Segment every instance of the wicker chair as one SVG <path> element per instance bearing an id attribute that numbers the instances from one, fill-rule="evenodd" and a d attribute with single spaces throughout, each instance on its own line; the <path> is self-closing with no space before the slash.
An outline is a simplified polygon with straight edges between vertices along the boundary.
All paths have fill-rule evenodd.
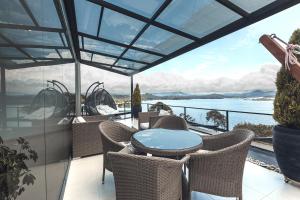
<path id="1" fill-rule="evenodd" d="M 188 130 L 187 124 L 185 120 L 182 118 L 174 115 L 170 115 L 168 116 L 164 116 L 157 120 L 157 121 L 153 126 L 152 128 L 163 128 L 167 129 L 182 130 Z"/>
<path id="2" fill-rule="evenodd" d="M 242 188 L 243 172 L 246 158 L 251 142 L 254 138 L 254 134 L 251 130 L 238 129 L 230 132 L 218 135 L 203 137 L 203 148 L 199 152 L 190 154 L 190 160 L 188 165 L 189 171 L 189 195 L 192 191 L 196 191 L 226 197 L 238 197 L 239 200 L 242 200 Z"/>
<path id="3" fill-rule="evenodd" d="M 189 160 L 189 155 L 180 160 L 176 160 L 164 158 L 143 156 L 123 153 L 109 152 L 108 156 L 111 163 L 115 181 L 116 193 L 116 199 L 119 200 L 177 200 L 182 199 L 182 165 Z"/>
<path id="4" fill-rule="evenodd" d="M 104 185 L 105 173 L 105 169 L 112 171 L 110 164 L 107 159 L 107 152 L 111 151 L 113 152 L 117 152 L 123 149 L 125 146 L 122 142 L 126 142 L 130 141 L 131 135 L 137 131 L 137 130 L 133 128 L 130 128 L 118 122 L 116 122 L 108 120 L 103 122 L 99 125 L 101 136 L 103 148 L 103 167 L 102 182 Z"/>
<path id="5" fill-rule="evenodd" d="M 138 126 L 139 130 L 141 130 L 146 129 L 150 127 L 150 117 L 153 117 L 158 116 L 159 112 L 155 111 L 151 111 L 149 112 L 139 112 L 138 115 Z M 144 126 L 144 124 L 147 124 L 148 122 L 148 127 Z"/>

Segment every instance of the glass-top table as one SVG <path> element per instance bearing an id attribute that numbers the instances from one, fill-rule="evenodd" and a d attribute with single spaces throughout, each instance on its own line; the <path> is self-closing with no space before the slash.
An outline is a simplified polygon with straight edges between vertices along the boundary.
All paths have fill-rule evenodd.
<path id="1" fill-rule="evenodd" d="M 200 149 L 203 143 L 200 135 L 196 133 L 190 131 L 184 130 L 176 130 L 162 129 L 149 129 L 137 132 L 132 136 L 131 141 L 132 146 L 138 150 L 142 152 L 160 156 L 182 156 L 188 153 L 194 152 Z"/>

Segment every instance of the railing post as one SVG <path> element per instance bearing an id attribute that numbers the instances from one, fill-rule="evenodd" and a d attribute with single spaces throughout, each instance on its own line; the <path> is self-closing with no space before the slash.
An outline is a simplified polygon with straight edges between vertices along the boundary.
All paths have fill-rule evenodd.
<path id="1" fill-rule="evenodd" d="M 186 114 L 186 107 L 184 107 L 184 119 L 186 120 L 187 119 Z"/>
<path id="2" fill-rule="evenodd" d="M 123 105 L 124 114 L 126 112 L 125 105 L 126 107 L 126 102 L 124 100 Z"/>
<path id="3" fill-rule="evenodd" d="M 226 114 L 226 131 L 229 131 L 229 112 L 227 109 Z"/>
<path id="4" fill-rule="evenodd" d="M 17 119 L 18 129 L 20 127 L 19 116 L 19 106 L 17 106 Z"/>
<path id="5" fill-rule="evenodd" d="M 147 112 L 149 112 L 149 103 L 147 103 Z"/>

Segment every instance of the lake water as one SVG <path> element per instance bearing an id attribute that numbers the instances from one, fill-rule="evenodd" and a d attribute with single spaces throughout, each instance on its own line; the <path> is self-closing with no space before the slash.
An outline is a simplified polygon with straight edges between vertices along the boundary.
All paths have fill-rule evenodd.
<path id="1" fill-rule="evenodd" d="M 233 98 L 227 98 L 225 99 L 202 99 L 180 100 L 159 100 L 143 101 L 143 103 L 149 103 L 153 104 L 159 101 L 163 102 L 168 105 L 177 106 L 183 106 L 204 108 L 213 109 L 229 110 L 251 112 L 264 113 L 273 114 L 273 100 L 263 101 L 257 101 L 249 99 Z M 229 112 L 229 128 L 232 129 L 236 124 L 241 123 L 247 122 L 257 124 L 261 124 L 272 125 L 276 124 L 272 116 L 266 115 L 249 114 Z M 211 123 L 206 121 L 205 117 L 208 111 L 204 110 L 193 109 L 187 108 L 186 110 L 187 114 L 194 118 L 197 123 L 208 125 L 211 125 Z M 178 108 L 172 107 L 173 112 L 177 115 L 184 112 L 182 108 Z M 143 111 L 147 111 L 147 105 L 143 104 Z M 225 112 L 220 112 L 225 115 Z"/>

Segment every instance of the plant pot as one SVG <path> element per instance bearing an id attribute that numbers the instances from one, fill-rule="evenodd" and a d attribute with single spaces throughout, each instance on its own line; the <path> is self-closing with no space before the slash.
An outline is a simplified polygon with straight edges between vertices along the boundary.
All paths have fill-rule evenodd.
<path id="1" fill-rule="evenodd" d="M 132 107 L 132 111 L 133 115 L 134 118 L 138 118 L 138 113 L 142 111 L 142 109 L 141 105 L 136 105 Z"/>
<path id="2" fill-rule="evenodd" d="M 294 129 L 288 128 L 278 125 L 273 128 L 273 144 L 274 150 L 278 164 L 281 170 L 281 171 L 285 177 L 285 181 L 292 180 L 298 182 L 300 182 L 300 129 Z"/>

